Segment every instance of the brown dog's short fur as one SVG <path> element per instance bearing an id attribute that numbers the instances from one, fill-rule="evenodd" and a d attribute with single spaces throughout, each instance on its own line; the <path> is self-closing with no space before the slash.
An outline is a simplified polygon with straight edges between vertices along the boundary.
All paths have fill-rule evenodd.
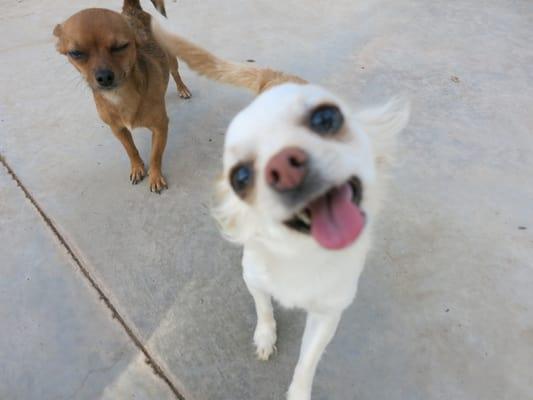
<path id="1" fill-rule="evenodd" d="M 170 72 L 175 80 L 179 94 L 184 98 L 190 98 L 190 92 L 181 79 L 176 58 L 166 53 L 157 43 L 152 36 L 150 25 L 151 16 L 141 9 L 139 0 L 124 0 L 122 14 L 104 9 L 86 9 L 75 14 L 54 29 L 54 35 L 58 38 L 57 48 L 60 53 L 64 54 L 85 79 L 92 90 L 99 115 L 111 128 L 113 132 L 123 145 L 131 161 L 130 181 L 135 185 L 145 177 L 144 165 L 135 145 L 130 130 L 136 127 L 146 127 L 152 131 L 152 147 L 149 174 L 150 191 L 158 192 L 167 187 L 162 171 L 162 157 L 166 143 L 169 122 L 166 111 L 165 96 Z M 165 15 L 164 0 L 151 0 L 161 14 Z"/>

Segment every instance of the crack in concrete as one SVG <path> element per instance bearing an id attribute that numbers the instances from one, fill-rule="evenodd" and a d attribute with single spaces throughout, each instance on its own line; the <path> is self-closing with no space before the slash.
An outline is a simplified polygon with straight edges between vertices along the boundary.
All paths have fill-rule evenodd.
<path id="1" fill-rule="evenodd" d="M 62 399 L 58 398 L 56 400 L 74 399 L 77 395 L 83 388 L 91 375 L 111 370 L 113 368 L 121 361 L 124 355 L 122 352 L 119 357 L 110 365 L 105 367 L 97 368 L 92 369 L 88 370 L 85 376 L 82 380 L 79 386 L 74 390 L 72 394 L 66 396 Z"/>
<path id="2" fill-rule="evenodd" d="M 142 352 L 146 359 L 146 363 L 151 367 L 154 374 L 164 381 L 178 400 L 186 400 L 153 357 L 128 325 L 117 309 L 111 302 L 109 298 L 88 271 L 67 241 L 59 231 L 54 224 L 21 181 L 2 155 L 0 153 L 0 162 L 21 190 L 59 242 L 70 256 L 88 282 L 98 294 L 100 298 L 111 312 L 114 320 L 117 320 L 137 348 Z"/>

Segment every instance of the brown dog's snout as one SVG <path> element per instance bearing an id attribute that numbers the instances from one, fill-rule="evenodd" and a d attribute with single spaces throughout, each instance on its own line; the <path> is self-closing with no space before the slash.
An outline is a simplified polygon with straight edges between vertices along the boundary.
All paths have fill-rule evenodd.
<path id="1" fill-rule="evenodd" d="M 271 187 L 277 191 L 284 191 L 294 189 L 301 185 L 308 171 L 308 154 L 302 149 L 295 147 L 289 147 L 282 150 L 271 158 L 267 164 L 265 172 L 266 174 L 266 181 Z"/>
<path id="2" fill-rule="evenodd" d="M 106 88 L 113 86 L 115 80 L 115 76 L 113 71 L 109 69 L 101 68 L 103 69 L 98 69 L 95 73 L 95 78 L 99 86 Z"/>

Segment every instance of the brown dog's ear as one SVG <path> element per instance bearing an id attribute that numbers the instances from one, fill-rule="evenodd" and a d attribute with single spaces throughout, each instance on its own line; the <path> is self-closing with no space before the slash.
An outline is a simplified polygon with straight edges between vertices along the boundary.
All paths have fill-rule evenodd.
<path id="1" fill-rule="evenodd" d="M 53 35 L 59 38 L 60 37 L 61 37 L 62 32 L 62 28 L 61 24 L 57 24 L 54 29 L 53 31 Z"/>
<path id="2" fill-rule="evenodd" d="M 53 35 L 58 38 L 56 45 L 56 47 L 57 51 L 61 54 L 65 54 L 66 51 L 64 50 L 63 45 L 63 31 L 62 26 L 61 24 L 57 24 L 54 29 L 53 31 Z"/>

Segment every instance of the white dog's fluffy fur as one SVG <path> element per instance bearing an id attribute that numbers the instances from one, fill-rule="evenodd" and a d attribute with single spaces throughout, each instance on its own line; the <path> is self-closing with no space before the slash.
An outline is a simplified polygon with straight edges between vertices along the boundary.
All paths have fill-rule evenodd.
<path id="1" fill-rule="evenodd" d="M 223 172 L 217 184 L 217 198 L 214 214 L 226 238 L 244 246 L 242 263 L 244 279 L 254 300 L 257 313 L 257 324 L 253 338 L 259 359 L 267 360 L 275 350 L 276 327 L 271 300 L 272 296 L 286 307 L 297 307 L 306 310 L 308 315 L 299 358 L 288 393 L 288 400 L 310 400 L 315 371 L 324 349 L 333 337 L 344 309 L 350 305 L 356 295 L 358 282 L 371 242 L 371 229 L 378 210 L 387 168 L 393 159 L 395 136 L 407 123 L 409 112 L 407 104 L 400 101 L 392 101 L 384 106 L 356 113 L 334 95 L 320 87 L 308 84 L 300 78 L 277 71 L 228 62 L 181 38 L 158 13 L 153 13 L 152 27 L 155 37 L 169 52 L 186 62 L 192 69 L 215 80 L 246 87 L 260 94 L 250 105 L 236 116 L 228 128 L 224 149 Z M 314 200 L 327 197 L 334 187 L 345 187 L 353 176 L 359 180 L 363 200 L 354 202 L 365 221 L 362 231 L 340 249 L 334 250 L 324 248 L 312 235 L 289 228 L 285 223 Z M 308 166 L 312 189 L 303 185 L 301 192 L 288 201 L 287 194 L 275 190 L 267 183 L 265 170 L 269 161 L 282 150 L 296 147 L 308 154 Z M 310 129 L 310 115 L 321 105 L 333 106 L 343 114 L 343 125 L 335 132 L 322 135 Z M 231 181 L 236 166 L 246 164 L 252 175 L 245 195 L 234 190 Z"/>
<path id="2" fill-rule="evenodd" d="M 276 324 L 271 303 L 272 296 L 286 307 L 298 307 L 307 311 L 308 316 L 299 359 L 288 394 L 288 400 L 310 399 L 313 379 L 318 362 L 326 346 L 332 338 L 344 309 L 350 305 L 356 294 L 358 281 L 371 243 L 371 230 L 383 191 L 384 173 L 393 156 L 395 136 L 407 124 L 408 108 L 403 102 L 392 102 L 382 107 L 355 114 L 336 97 L 320 87 L 287 83 L 266 91 L 234 119 L 227 132 L 224 154 L 224 172 L 218 183 L 218 202 L 214 213 L 228 239 L 244 246 L 242 263 L 244 279 L 254 299 L 257 313 L 257 325 L 253 338 L 260 360 L 267 360 L 276 348 Z M 327 183 L 322 186 L 322 193 L 345 182 L 354 175 L 361 180 L 363 189 L 360 207 L 366 215 L 366 227 L 353 244 L 341 250 L 325 250 L 310 235 L 294 231 L 282 223 L 298 210 L 286 206 L 266 182 L 264 170 L 267 162 L 282 149 L 293 146 L 302 147 L 310 156 L 313 166 Z M 340 138 L 319 136 L 300 123 L 319 104 L 336 104 L 345 116 L 345 130 Z M 239 162 L 254 159 L 254 183 L 252 199 L 242 200 L 233 190 L 230 184 L 230 172 Z"/>

